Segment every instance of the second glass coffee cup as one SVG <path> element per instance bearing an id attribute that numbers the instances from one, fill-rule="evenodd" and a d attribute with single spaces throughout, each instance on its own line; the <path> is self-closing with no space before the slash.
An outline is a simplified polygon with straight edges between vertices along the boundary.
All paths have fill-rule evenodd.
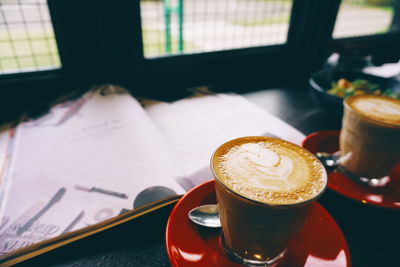
<path id="1" fill-rule="evenodd" d="M 353 96 L 344 100 L 344 112 L 340 137 L 340 158 L 338 162 L 341 170 L 348 176 L 365 181 L 375 181 L 369 185 L 377 184 L 388 175 L 395 165 L 400 162 L 400 100 L 380 96 L 370 95 L 365 95 L 361 96 Z"/>

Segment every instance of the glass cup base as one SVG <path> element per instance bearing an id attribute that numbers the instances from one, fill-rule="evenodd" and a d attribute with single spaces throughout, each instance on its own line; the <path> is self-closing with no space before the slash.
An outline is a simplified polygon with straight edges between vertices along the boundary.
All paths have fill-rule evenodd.
<path id="1" fill-rule="evenodd" d="M 230 258 L 236 262 L 245 266 L 252 267 L 272 267 L 277 266 L 277 264 L 281 262 L 281 261 L 284 257 L 286 252 L 286 249 L 277 256 L 275 258 L 267 260 L 261 261 L 249 259 L 246 259 L 240 256 L 232 250 L 232 249 L 225 245 L 224 239 L 222 234 L 221 238 L 221 242 L 224 249 Z"/>
<path id="2" fill-rule="evenodd" d="M 339 171 L 347 177 L 351 179 L 356 182 L 372 187 L 383 187 L 387 185 L 390 181 L 390 177 L 388 176 L 381 177 L 377 178 L 373 178 L 361 177 L 351 172 L 344 167 L 340 165 L 338 165 L 338 171 Z"/>

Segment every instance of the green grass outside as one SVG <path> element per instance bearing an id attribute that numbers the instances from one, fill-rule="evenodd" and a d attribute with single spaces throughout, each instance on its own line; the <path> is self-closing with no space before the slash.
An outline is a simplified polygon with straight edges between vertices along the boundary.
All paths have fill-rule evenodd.
<path id="1" fill-rule="evenodd" d="M 393 6 L 384 6 L 368 4 L 358 3 L 350 3 L 352 2 L 343 4 L 344 5 L 356 7 L 360 7 L 366 9 L 377 10 L 377 9 L 385 12 L 390 13 L 391 16 L 394 12 L 394 10 Z"/>
<path id="2" fill-rule="evenodd" d="M 388 13 L 385 15 L 393 17 L 392 16 L 394 15 L 394 8 L 391 6 L 374 5 L 366 3 L 345 3 L 345 5 L 350 6 L 366 9 L 374 10 L 378 10 Z M 388 33 L 390 30 L 390 25 L 387 25 L 387 26 L 383 28 L 376 32 L 374 33 L 377 34 L 381 34 Z"/>
<path id="3" fill-rule="evenodd" d="M 387 26 L 376 32 L 376 34 L 384 34 L 389 32 L 390 30 L 390 25 Z"/>
<path id="4" fill-rule="evenodd" d="M 247 20 L 235 20 L 231 22 L 235 25 L 236 25 L 248 27 L 257 26 L 269 25 L 278 24 L 285 24 L 289 23 L 290 17 L 290 15 L 283 15 L 285 16 L 270 17 L 261 19 Z M 364 4 L 356 3 L 349 4 L 347 3 L 346 5 L 356 6 L 359 7 L 376 10 L 377 9 L 386 12 L 388 16 L 393 16 L 394 11 L 393 7 L 389 6 L 380 6 L 368 4 Z M 293 0 L 260 0 L 258 1 L 279 2 L 290 2 Z M 377 34 L 381 33 L 385 33 L 389 31 L 389 27 L 386 28 L 381 30 L 382 31 L 377 32 Z"/>
<path id="5" fill-rule="evenodd" d="M 61 64 L 59 59 L 57 46 L 52 32 L 45 32 L 41 30 L 34 31 L 30 31 L 29 37 L 24 30 L 13 30 L 10 37 L 7 32 L 0 32 L 0 72 L 16 71 L 20 71 L 32 69 L 59 68 Z"/>
<path id="6" fill-rule="evenodd" d="M 166 51 L 165 33 L 163 30 L 151 29 L 143 29 L 143 33 L 144 55 L 146 57 L 153 57 L 169 55 Z M 177 54 L 182 53 L 178 49 L 178 36 L 171 35 L 171 54 Z M 195 51 L 198 50 L 197 47 L 189 42 L 184 41 L 183 46 L 183 52 Z"/>
<path id="7" fill-rule="evenodd" d="M 16 72 L 33 69 L 59 68 L 61 65 L 53 32 L 35 31 L 29 33 L 29 40 L 24 31 L 13 31 L 10 36 L 5 32 L 0 32 L 0 73 L 9 72 Z M 168 55 L 165 51 L 165 33 L 161 30 L 154 30 L 144 29 L 143 33 L 144 47 L 144 53 L 145 57 L 155 57 Z M 178 54 L 178 37 L 171 35 L 171 54 Z M 196 51 L 196 47 L 188 42 L 184 42 L 184 52 Z M 46 38 L 50 40 L 42 40 Z"/>
<path id="8" fill-rule="evenodd" d="M 249 20 L 236 20 L 232 21 L 232 24 L 240 26 L 250 27 L 257 26 L 269 25 L 278 24 L 288 24 L 290 19 L 290 18 L 289 14 L 284 16 L 270 17 L 261 19 Z"/>
<path id="9" fill-rule="evenodd" d="M 292 0 L 258 0 L 256 1 L 265 2 L 276 2 L 288 4 L 292 5 L 290 4 L 294 1 Z M 248 0 L 244 0 L 246 1 Z"/>

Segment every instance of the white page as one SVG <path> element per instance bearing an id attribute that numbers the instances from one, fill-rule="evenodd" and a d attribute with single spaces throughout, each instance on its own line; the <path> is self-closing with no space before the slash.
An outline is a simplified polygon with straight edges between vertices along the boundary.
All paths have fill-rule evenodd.
<path id="1" fill-rule="evenodd" d="M 79 211 L 79 209 L 74 210 L 75 214 L 74 215 L 68 202 L 60 202 L 58 209 L 51 209 L 40 218 L 34 222 L 34 225 L 19 235 L 18 230 L 20 226 L 26 223 L 46 205 L 46 203 L 38 201 L 31 204 L 26 211 L 4 229 L 0 235 L 0 254 L 6 253 L 59 235 L 72 223 L 71 216 L 77 218 L 84 211 Z M 67 212 L 59 212 L 60 208 L 62 210 L 70 210 Z"/>
<path id="2" fill-rule="evenodd" d="M 9 188 L 11 183 L 10 174 L 10 170 L 12 158 L 15 136 L 15 128 L 8 127 L 3 129 L 0 133 L 0 220 L 0 230 L 5 225 L 6 221 L 3 220 L 3 215 L 8 196 Z"/>
<path id="3" fill-rule="evenodd" d="M 188 189 L 204 181 L 213 178 L 209 166 L 210 158 L 212 154 L 218 146 L 227 141 L 238 137 L 262 135 L 276 136 L 300 145 L 305 136 L 301 132 L 247 100 L 243 97 L 235 94 L 218 94 L 216 95 L 210 95 L 198 96 L 181 100 L 171 103 L 152 101 L 143 101 L 146 111 L 150 117 L 169 141 L 172 146 L 181 160 L 184 168 L 187 179 L 178 181 L 184 188 Z"/>
<path id="4" fill-rule="evenodd" d="M 9 197 L 4 215 L 10 225 L 28 211 L 35 202 L 47 203 L 52 207 L 34 223 L 46 223 L 45 219 L 50 212 L 53 216 L 50 223 L 63 225 L 72 223 L 80 212 L 84 210 L 84 215 L 74 227 L 85 226 L 116 215 L 124 209 L 132 209 L 139 193 L 148 188 L 159 185 L 178 194 L 185 193 L 174 179 L 182 175 L 175 155 L 164 138 L 135 99 L 128 94 L 111 94 L 104 96 L 98 91 L 90 91 L 81 98 L 77 100 L 58 105 L 48 115 L 37 120 L 24 123 L 18 126 L 16 136 L 15 159 L 12 169 L 12 183 Z M 93 192 L 77 190 L 76 186 L 83 186 L 89 189 L 96 188 Z M 111 195 L 99 192 L 98 189 L 112 191 Z M 125 194 L 128 198 L 116 197 L 116 193 Z M 56 196 L 62 188 L 63 194 Z M 61 214 L 57 221 L 57 214 Z M 7 224 L 2 230 L 7 229 Z"/>

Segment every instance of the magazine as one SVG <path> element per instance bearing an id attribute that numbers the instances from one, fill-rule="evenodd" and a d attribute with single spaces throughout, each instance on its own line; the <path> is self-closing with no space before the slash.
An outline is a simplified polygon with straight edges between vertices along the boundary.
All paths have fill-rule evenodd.
<path id="1" fill-rule="evenodd" d="M 22 122 L 15 128 L 4 130 L 0 136 L 0 264 L 12 264 L 133 218 L 162 206 L 172 203 L 196 185 L 213 178 L 208 164 L 214 150 L 223 143 L 236 137 L 256 135 L 275 136 L 299 144 L 305 136 L 292 127 L 236 94 L 219 94 L 195 96 L 170 103 L 144 99 L 138 100 L 122 88 L 110 85 L 90 90 L 79 98 L 58 104 L 42 117 Z"/>

